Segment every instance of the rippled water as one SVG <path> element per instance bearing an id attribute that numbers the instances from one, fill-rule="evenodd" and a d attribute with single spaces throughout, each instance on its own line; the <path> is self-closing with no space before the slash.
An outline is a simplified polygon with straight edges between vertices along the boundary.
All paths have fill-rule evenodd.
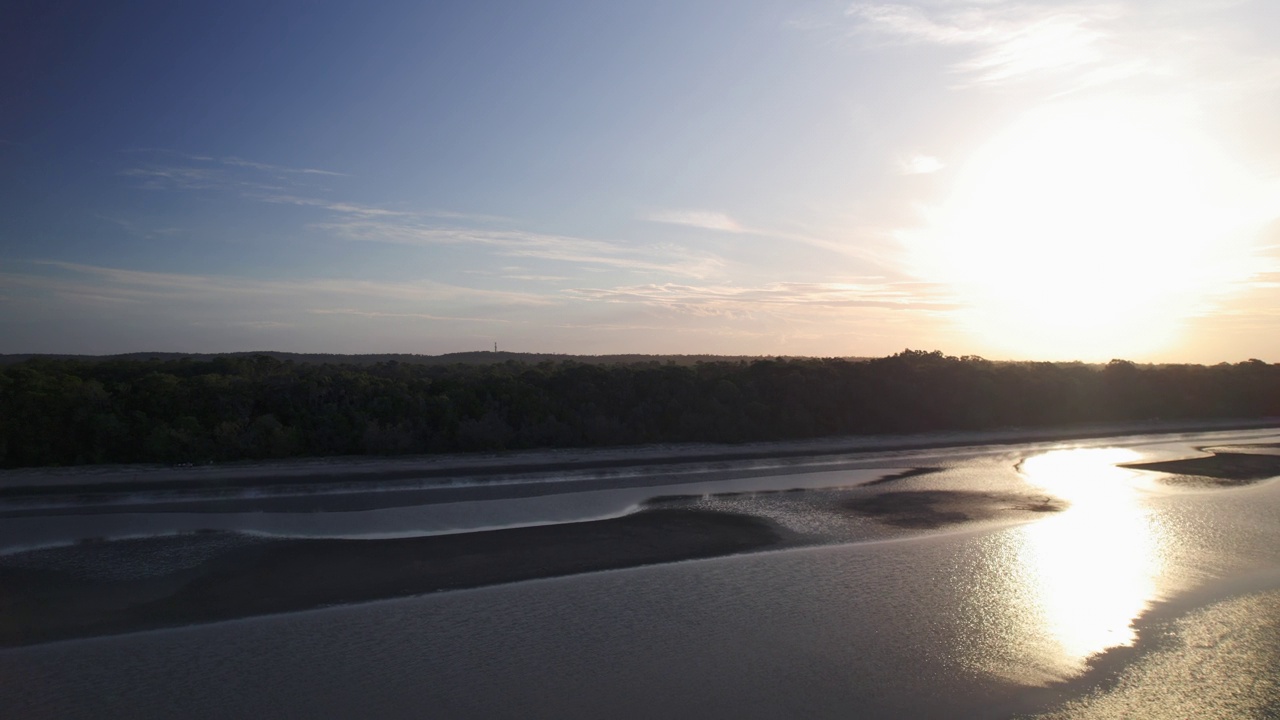
<path id="1" fill-rule="evenodd" d="M 896 454 L 882 466 L 942 465 L 944 472 L 902 480 L 901 487 L 1043 492 L 1070 501 L 1069 510 L 1018 524 L 993 522 L 926 532 L 867 526 L 849 543 L 606 572 L 209 625 L 0 651 L 0 715 L 8 717 L 710 717 L 1005 717 L 1058 708 L 1054 717 L 1275 717 L 1280 708 L 1277 614 L 1280 591 L 1280 483 L 1272 481 L 1230 490 L 1162 486 L 1154 474 L 1115 467 L 1116 463 L 1186 456 L 1198 445 L 1276 442 L 1280 432 L 1249 432 L 991 448 L 980 452 Z M 829 487 L 839 472 L 751 480 L 752 488 Z"/>

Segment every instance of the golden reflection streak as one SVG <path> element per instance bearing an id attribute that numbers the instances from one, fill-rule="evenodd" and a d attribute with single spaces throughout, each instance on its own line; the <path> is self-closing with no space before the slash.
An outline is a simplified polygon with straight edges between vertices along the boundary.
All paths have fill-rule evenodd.
<path id="1" fill-rule="evenodd" d="M 1027 459 L 1019 469 L 1029 483 L 1071 503 L 1071 507 L 1059 516 L 1023 527 L 1019 559 L 1029 571 L 1027 580 L 1034 583 L 1034 596 L 1046 630 L 1055 638 L 1064 656 L 1075 663 L 1110 647 L 1130 644 L 1136 639 L 1130 625 L 1154 598 L 1162 567 L 1158 527 L 1132 482 L 1136 472 L 1116 467 L 1117 463 L 1136 461 L 1141 455 L 1128 449 L 1110 448 L 1054 451 Z"/>
<path id="2" fill-rule="evenodd" d="M 996 536 L 996 545 L 989 550 L 987 570 L 997 579 L 982 591 L 985 603 L 999 603 L 1003 607 L 987 609 L 998 627 L 988 629 L 988 647 L 974 658 L 984 670 L 1022 682 L 1040 684 L 1083 671 L 1089 657 L 1109 648 L 1132 644 L 1136 638 L 1131 623 L 1156 599 L 1163 566 L 1163 533 L 1157 518 L 1143 503 L 1137 472 L 1115 466 L 1140 459 L 1140 453 L 1120 448 L 1054 450 L 1025 459 L 1018 469 L 1028 485 L 1071 503 L 1067 510 Z"/>

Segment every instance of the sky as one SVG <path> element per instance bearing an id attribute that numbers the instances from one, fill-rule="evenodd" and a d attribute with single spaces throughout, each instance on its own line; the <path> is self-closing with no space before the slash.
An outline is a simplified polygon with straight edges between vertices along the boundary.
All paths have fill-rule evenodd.
<path id="1" fill-rule="evenodd" d="M 77 2 L 26 0 L 0 5 L 0 353 L 228 352 L 439 353 L 493 349 L 543 353 L 879 356 L 910 348 L 1002 359 L 1169 362 L 1280 361 L 1280 3 L 1269 0 L 1190 0 L 827 2 L 814 0 L 454 2 Z"/>

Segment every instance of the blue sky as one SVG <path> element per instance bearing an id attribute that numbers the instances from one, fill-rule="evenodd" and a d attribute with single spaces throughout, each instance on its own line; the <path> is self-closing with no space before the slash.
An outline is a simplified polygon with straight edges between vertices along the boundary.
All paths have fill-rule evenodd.
<path id="1" fill-rule="evenodd" d="M 16 3 L 0 14 L 0 352 L 223 351 L 269 349 L 309 352 L 448 352 L 493 347 L 537 352 L 879 355 L 914 346 L 996 358 L 1280 361 L 1279 233 L 1280 10 L 1275 3 L 1219 0 L 1028 2 L 938 0 L 918 3 L 738 2 L 424 2 Z"/>

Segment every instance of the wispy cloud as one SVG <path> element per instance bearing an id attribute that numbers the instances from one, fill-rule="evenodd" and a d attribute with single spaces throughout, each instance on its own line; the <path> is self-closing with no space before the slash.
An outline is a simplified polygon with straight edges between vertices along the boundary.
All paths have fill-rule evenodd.
<path id="1" fill-rule="evenodd" d="M 297 327 L 296 323 L 262 320 L 223 320 L 216 322 L 199 321 L 191 324 L 195 327 L 229 327 L 249 329 L 256 331 L 265 332 Z"/>
<path id="2" fill-rule="evenodd" d="M 312 309 L 307 312 L 317 315 L 343 315 L 367 318 L 389 319 L 404 319 L 458 322 L 508 323 L 513 322 L 509 319 L 486 317 L 464 317 L 422 313 L 388 312 L 358 310 L 351 308 L 336 308 L 332 309 Z"/>
<path id="3" fill-rule="evenodd" d="M 928 283 L 871 281 L 852 283 L 774 283 L 753 287 L 721 285 L 717 286 L 696 286 L 667 283 L 603 289 L 575 289 L 567 292 L 575 296 L 604 302 L 627 303 L 666 308 L 697 315 L 720 315 L 737 316 L 758 313 L 795 313 L 808 315 L 818 310 L 841 310 L 864 308 L 942 312 L 953 310 L 958 306 L 942 285 Z"/>
<path id="4" fill-rule="evenodd" d="M 642 247 L 626 246 L 590 239 L 517 230 L 503 230 L 484 228 L 440 227 L 409 218 L 393 221 L 363 218 L 357 212 L 348 217 L 312 225 L 349 240 L 425 246 L 438 245 L 454 245 L 489 248 L 503 256 L 532 258 L 637 271 L 657 272 L 688 277 L 705 277 L 715 272 L 723 263 L 712 255 L 695 253 L 672 247 Z"/>
<path id="5" fill-rule="evenodd" d="M 532 272 L 527 268 L 519 266 L 507 266 L 495 269 L 474 269 L 462 271 L 466 274 L 478 276 L 493 277 L 510 280 L 517 280 L 533 282 L 562 283 L 571 279 L 569 275 L 551 275 Z"/>
<path id="6" fill-rule="evenodd" d="M 1252 46 L 1224 11 L 1242 3 L 1236 1 L 1168 0 L 1158 3 L 1141 3 L 1130 0 L 1107 0 L 1043 3 L 968 0 L 964 1 L 907 4 L 902 2 L 878 3 L 856 2 L 845 10 L 857 36 L 883 42 L 945 46 L 964 53 L 948 67 L 965 86 L 1000 86 L 1028 80 L 1057 79 L 1059 92 L 1106 85 L 1137 76 L 1184 85 L 1199 83 L 1206 86 L 1275 87 L 1280 80 L 1280 60 L 1268 46 Z"/>
<path id="7" fill-rule="evenodd" d="M 682 225 L 697 228 L 735 233 L 747 231 L 742 225 L 728 215 L 722 212 L 699 210 L 669 210 L 652 213 L 645 218 L 653 222 Z"/>
<path id="8" fill-rule="evenodd" d="M 0 273 L 0 284 L 67 294 L 81 294 L 120 301 L 157 302 L 218 303 L 249 299 L 256 304 L 267 298 L 298 298 L 318 305 L 336 298 L 362 298 L 369 301 L 388 301 L 430 303 L 480 302 L 489 305 L 546 305 L 555 303 L 554 299 L 535 294 L 471 288 L 432 281 L 406 282 L 389 282 L 336 278 L 323 278 L 296 280 L 262 280 L 238 277 L 144 271 L 53 261 L 33 261 L 32 265 L 51 269 L 54 273 Z"/>
<path id="9" fill-rule="evenodd" d="M 846 225 L 837 231 L 805 229 L 785 229 L 753 226 L 744 224 L 725 212 L 698 210 L 670 210 L 651 213 L 642 218 L 647 221 L 672 224 L 740 235 L 747 235 L 806 246 L 863 262 L 879 268 L 888 268 L 897 265 L 896 261 L 884 252 L 884 247 L 895 244 L 892 240 L 874 237 L 878 232 L 868 228 L 849 229 Z M 708 276 L 700 273 L 699 278 Z"/>
<path id="10" fill-rule="evenodd" d="M 283 193 L 309 187 L 317 180 L 344 177 L 342 173 L 312 168 L 297 168 L 252 161 L 236 157 L 213 157 L 152 148 L 136 148 L 124 151 L 127 155 L 138 159 L 137 163 L 118 172 L 119 176 L 136 180 L 140 189 L 159 191 L 206 191 L 219 190 L 242 194 Z"/>
<path id="11" fill-rule="evenodd" d="M 318 208 L 348 215 L 360 217 L 414 217 L 415 213 L 353 203 L 281 194 L 263 194 L 250 196 L 260 201 L 275 204 L 284 204 Z"/>
<path id="12" fill-rule="evenodd" d="M 927 155 L 916 155 L 903 159 L 900 163 L 900 172 L 905 175 L 928 174 L 936 173 L 945 167 L 944 163 L 936 157 Z"/>
<path id="13" fill-rule="evenodd" d="M 527 274 L 505 274 L 500 276 L 506 279 L 530 281 L 533 282 L 561 282 L 568 281 L 570 278 L 566 276 Z"/>
<path id="14" fill-rule="evenodd" d="M 212 168 L 180 167 L 165 166 L 131 167 L 120 171 L 118 175 L 139 180 L 141 188 L 152 190 L 199 190 L 217 188 L 225 185 L 226 181 Z"/>
<path id="15" fill-rule="evenodd" d="M 591 308 L 579 310 L 566 327 L 598 330 L 615 334 L 618 343 L 643 341 L 642 348 L 682 347 L 668 340 L 673 334 L 688 333 L 695 337 L 715 337 L 733 347 L 749 353 L 839 355 L 852 353 L 879 353 L 899 349 L 907 336 L 946 337 L 958 306 L 948 290 L 935 284 L 893 282 L 874 276 L 843 282 L 782 282 L 753 285 L 745 284 L 692 285 L 671 283 L 569 290 L 564 293 Z"/>
<path id="16" fill-rule="evenodd" d="M 120 171 L 121 176 L 139 179 L 144 189 L 230 192 L 248 201 L 313 209 L 328 214 L 306 225 L 344 240 L 418 246 L 450 245 L 473 248 L 506 257 L 524 257 L 591 267 L 699 278 L 713 275 L 723 264 L 719 258 L 704 252 L 696 252 L 669 245 L 622 244 L 602 240 L 492 226 L 513 224 L 509 218 L 444 211 L 391 208 L 326 197 L 295 182 L 296 176 L 337 176 L 341 174 L 308 168 L 292 168 L 235 158 L 220 158 L 154 150 L 136 150 L 186 162 L 181 165 L 148 164 Z M 264 181 L 263 175 L 273 175 L 277 185 Z M 732 220 L 721 219 L 726 228 L 732 227 Z M 560 277 L 542 274 L 541 279 Z"/>
<path id="17" fill-rule="evenodd" d="M 1110 57 L 1106 46 L 1109 36 L 1101 27 L 1125 14 L 1121 6 L 1113 3 L 1068 3 L 1040 4 L 996 2 L 988 3 L 947 4 L 939 7 L 899 4 L 853 4 L 845 13 L 855 21 L 858 32 L 909 43 L 921 43 L 965 47 L 971 50 L 969 57 L 955 64 L 952 69 L 975 84 L 1002 84 L 1027 76 L 1048 73 L 1059 74 L 1098 64 Z"/>
<path id="18" fill-rule="evenodd" d="M 335 177 L 343 177 L 347 174 L 332 171 L 312 168 L 295 168 L 251 161 L 235 157 L 226 157 L 215 160 L 224 165 L 235 167 L 242 167 L 275 173 L 330 176 Z"/>
<path id="19" fill-rule="evenodd" d="M 226 168 L 241 168 L 281 175 L 313 175 L 335 177 L 345 177 L 346 173 L 307 167 L 292 167 L 249 160 L 233 156 L 224 156 L 220 157 L 187 153 L 165 148 L 130 148 L 122 151 L 128 154 L 137 156 L 148 157 L 157 162 L 161 159 L 167 159 L 168 163 L 181 162 L 214 169 L 219 166 Z"/>
<path id="20" fill-rule="evenodd" d="M 97 214 L 97 218 L 111 223 L 134 235 L 145 237 L 178 236 L 187 232 L 185 229 L 168 225 L 154 226 L 148 223 L 121 217 Z"/>

